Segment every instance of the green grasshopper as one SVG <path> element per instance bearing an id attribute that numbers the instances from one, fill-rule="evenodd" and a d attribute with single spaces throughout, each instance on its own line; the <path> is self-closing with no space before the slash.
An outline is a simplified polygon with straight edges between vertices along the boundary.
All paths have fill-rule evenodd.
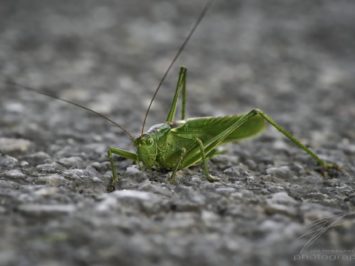
<path id="1" fill-rule="evenodd" d="M 145 123 L 151 106 L 158 92 L 170 69 L 181 53 L 195 30 L 205 15 L 210 6 L 213 1 L 209 1 L 205 6 L 197 20 L 161 79 L 148 107 L 144 118 L 140 136 L 135 138 L 124 128 L 119 124 L 104 115 L 77 103 L 62 99 L 47 93 L 38 91 L 11 81 L 6 82 L 9 84 L 27 89 L 79 107 L 95 114 L 103 118 L 123 130 L 130 138 L 136 149 L 136 153 L 115 147 L 109 147 L 108 152 L 108 157 L 111 165 L 112 177 L 107 189 L 109 191 L 114 191 L 119 179 L 114 161 L 113 155 L 117 155 L 127 159 L 132 160 L 148 169 L 163 169 L 172 171 L 169 181 L 176 184 L 176 175 L 177 171 L 194 165 L 203 164 L 203 173 L 206 179 L 211 182 L 219 180 L 209 174 L 207 160 L 219 154 L 217 147 L 226 143 L 240 140 L 257 135 L 265 129 L 266 122 L 274 127 L 296 145 L 307 153 L 322 167 L 326 169 L 336 167 L 336 165 L 331 163 L 326 162 L 311 150 L 304 145 L 289 132 L 279 125 L 269 116 L 259 109 L 253 109 L 248 113 L 217 117 L 199 117 L 186 119 L 186 84 L 187 68 L 181 67 L 174 96 L 165 122 L 160 124 L 153 125 L 148 131 L 144 132 Z M 181 102 L 181 111 L 180 120 L 176 120 L 177 103 L 180 98 Z"/>
<path id="2" fill-rule="evenodd" d="M 269 116 L 259 109 L 252 109 L 249 113 L 216 117 L 197 117 L 185 119 L 186 97 L 186 68 L 181 67 L 175 94 L 168 114 L 165 123 L 154 125 L 147 131 L 134 140 L 133 143 L 136 148 L 137 152 L 133 153 L 116 147 L 110 147 L 108 151 L 108 156 L 111 163 L 113 177 L 109 188 L 113 189 L 118 179 L 112 156 L 114 154 L 142 163 L 147 169 L 164 169 L 173 171 L 170 177 L 169 182 L 176 183 L 176 171 L 198 164 L 202 163 L 204 175 L 207 180 L 211 182 L 219 180 L 209 174 L 207 160 L 218 154 L 217 147 L 226 143 L 240 140 L 257 135 L 265 129 L 265 121 L 274 127 L 300 148 L 316 160 L 319 165 L 325 168 L 331 168 L 336 166 L 332 163 L 328 163 L 323 160 L 311 150 L 304 145 L 289 132 L 279 125 Z M 180 120 L 175 120 L 177 107 L 177 103 L 179 96 L 181 99 L 181 113 Z"/>

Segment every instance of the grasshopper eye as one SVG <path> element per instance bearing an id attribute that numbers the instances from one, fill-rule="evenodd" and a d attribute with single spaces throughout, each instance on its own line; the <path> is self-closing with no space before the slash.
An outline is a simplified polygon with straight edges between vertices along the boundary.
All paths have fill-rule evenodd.
<path id="1" fill-rule="evenodd" d="M 145 143 L 150 146 L 153 145 L 154 142 L 152 138 L 147 138 Z"/>
<path id="2" fill-rule="evenodd" d="M 141 138 L 141 142 L 143 145 L 150 146 L 154 144 L 154 142 L 153 138 L 148 135 L 144 135 L 142 139 Z"/>

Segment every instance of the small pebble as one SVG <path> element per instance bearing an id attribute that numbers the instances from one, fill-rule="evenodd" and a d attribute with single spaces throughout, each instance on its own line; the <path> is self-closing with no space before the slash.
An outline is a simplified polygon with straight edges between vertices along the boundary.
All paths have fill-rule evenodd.
<path id="1" fill-rule="evenodd" d="M 40 196 L 47 196 L 52 195 L 58 192 L 58 189 L 55 187 L 43 187 L 45 188 L 41 188 L 37 190 L 36 190 L 34 194 Z"/>
<path id="2" fill-rule="evenodd" d="M 22 113 L 25 109 L 24 105 L 22 103 L 16 102 L 9 102 L 5 104 L 5 107 L 6 111 L 16 113 Z"/>
<path id="3" fill-rule="evenodd" d="M 289 196 L 287 192 L 278 192 L 273 194 L 271 199 L 270 201 L 274 203 L 294 204 L 298 202 L 293 198 Z"/>
<path id="4" fill-rule="evenodd" d="M 53 174 L 53 175 L 42 176 L 38 177 L 38 180 L 41 181 L 45 182 L 46 184 L 56 186 L 61 184 L 66 183 L 66 179 L 64 177 L 57 174 Z"/>
<path id="5" fill-rule="evenodd" d="M 86 171 L 82 169 L 72 169 L 68 170 L 65 170 L 63 173 L 64 176 L 71 179 L 79 179 L 83 177 L 86 177 L 87 175 L 87 171 Z"/>
<path id="6" fill-rule="evenodd" d="M 117 199 L 113 197 L 106 197 L 105 199 L 98 203 L 95 209 L 99 212 L 105 212 L 109 211 L 115 207 L 117 206 Z"/>
<path id="7" fill-rule="evenodd" d="M 51 157 L 48 154 L 42 151 L 34 153 L 29 156 L 30 158 L 43 159 L 41 160 L 48 159 Z"/>
<path id="8" fill-rule="evenodd" d="M 54 213 L 62 213 L 62 214 L 75 212 L 76 208 L 75 205 L 71 204 L 64 205 L 58 204 L 59 205 L 31 204 L 22 204 L 17 208 L 21 211 L 27 213 L 37 214 Z"/>
<path id="9" fill-rule="evenodd" d="M 31 144 L 32 143 L 28 140 L 24 139 L 6 138 L 0 138 L 0 151 L 5 153 L 10 152 L 24 152 L 28 150 Z"/>
<path id="10" fill-rule="evenodd" d="M 279 213 L 284 214 L 290 216 L 295 216 L 297 213 L 297 209 L 295 205 L 296 205 L 297 201 L 291 197 L 285 192 L 277 192 L 279 193 L 274 193 L 271 198 L 267 200 L 267 205 L 265 211 L 270 214 Z"/>
<path id="11" fill-rule="evenodd" d="M 219 187 L 214 191 L 224 194 L 229 194 L 235 192 L 236 189 L 232 187 Z"/>
<path id="12" fill-rule="evenodd" d="M 289 167 L 287 166 L 281 166 L 279 167 L 271 167 L 266 170 L 267 174 L 280 178 L 286 179 L 287 178 L 291 178 L 291 172 Z"/>
<path id="13" fill-rule="evenodd" d="M 150 200 L 155 196 L 155 195 L 149 192 L 140 191 L 136 190 L 118 190 L 110 194 L 114 195 L 117 198 L 132 198 L 145 201 Z"/>
<path id="14" fill-rule="evenodd" d="M 18 160 L 17 159 L 13 157 L 8 155 L 3 156 L 2 157 L 0 153 L 0 166 L 2 166 L 11 168 L 15 166 L 18 162 Z"/>
<path id="15" fill-rule="evenodd" d="M 26 161 L 21 161 L 20 164 L 23 168 L 24 167 L 29 166 L 29 163 Z"/>
<path id="16" fill-rule="evenodd" d="M 66 167 L 72 167 L 79 168 L 82 164 L 83 163 L 81 158 L 79 157 L 77 157 L 73 156 L 75 157 L 71 157 L 61 158 L 58 162 Z"/>
<path id="17" fill-rule="evenodd" d="M 138 167 L 137 165 L 132 165 L 128 167 L 127 166 L 126 173 L 129 174 L 133 175 L 136 174 L 141 173 L 141 172 Z"/>
<path id="18" fill-rule="evenodd" d="M 57 172 L 59 167 L 59 165 L 57 163 L 53 162 L 54 163 L 41 164 L 36 166 L 36 169 L 42 172 L 51 173 Z"/>
<path id="19" fill-rule="evenodd" d="M 15 169 L 11 170 L 9 170 L 4 173 L 4 175 L 10 178 L 23 178 L 25 177 L 25 173 L 24 175 L 21 170 Z"/>

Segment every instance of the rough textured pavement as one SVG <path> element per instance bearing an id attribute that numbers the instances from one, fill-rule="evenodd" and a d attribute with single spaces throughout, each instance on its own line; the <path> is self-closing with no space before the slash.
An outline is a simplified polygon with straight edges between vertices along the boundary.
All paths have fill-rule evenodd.
<path id="1" fill-rule="evenodd" d="M 245 112 L 254 107 L 259 107 L 292 132 L 325 159 L 339 164 L 343 170 L 323 177 L 314 161 L 270 127 L 262 136 L 251 141 L 225 146 L 226 153 L 209 162 L 212 174 L 220 178 L 221 182 L 211 183 L 204 181 L 200 166 L 178 172 L 179 185 L 171 185 L 166 181 L 169 174 L 139 169 L 128 160 L 116 159 L 122 179 L 121 189 L 111 194 L 104 192 L 111 175 L 105 152 L 109 145 L 131 150 L 130 141 L 120 130 L 109 125 L 101 119 L 79 109 L 24 90 L 11 88 L 1 81 L 7 78 L 82 104 L 108 115 L 138 135 L 144 112 L 155 87 L 182 40 L 203 6 L 204 1 L 183 1 L 45 0 L 2 0 L 0 8 L 0 214 L 0 265 L 247 265 L 354 265 L 355 261 L 355 178 L 355 103 L 355 1 L 305 1 L 289 0 L 218 1 L 210 11 L 165 83 L 149 116 L 148 126 L 164 121 L 174 89 L 179 65 L 188 66 L 188 109 L 191 116 L 219 115 Z"/>

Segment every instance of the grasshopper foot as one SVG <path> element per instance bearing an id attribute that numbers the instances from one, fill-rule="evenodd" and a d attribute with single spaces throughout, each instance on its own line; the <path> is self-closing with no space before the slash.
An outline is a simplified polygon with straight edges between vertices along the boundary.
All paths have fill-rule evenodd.
<path id="1" fill-rule="evenodd" d="M 116 190 L 115 186 L 113 184 L 109 184 L 106 189 L 107 192 L 110 193 Z"/>
<path id="2" fill-rule="evenodd" d="M 216 182 L 220 180 L 218 177 L 213 176 L 210 174 L 209 173 L 206 177 L 209 182 Z"/>
<path id="3" fill-rule="evenodd" d="M 170 184 L 177 185 L 177 181 L 175 175 L 172 175 L 172 176 L 168 178 L 168 181 Z"/>
<path id="4" fill-rule="evenodd" d="M 116 190 L 116 185 L 119 183 L 117 178 L 112 178 L 106 188 L 106 190 L 109 194 L 110 193 Z"/>
<path id="5" fill-rule="evenodd" d="M 322 176 L 327 177 L 334 178 L 339 176 L 339 172 L 340 174 L 342 171 L 341 167 L 338 165 L 334 163 L 329 162 L 325 162 L 324 164 L 320 166 L 317 170 Z"/>

